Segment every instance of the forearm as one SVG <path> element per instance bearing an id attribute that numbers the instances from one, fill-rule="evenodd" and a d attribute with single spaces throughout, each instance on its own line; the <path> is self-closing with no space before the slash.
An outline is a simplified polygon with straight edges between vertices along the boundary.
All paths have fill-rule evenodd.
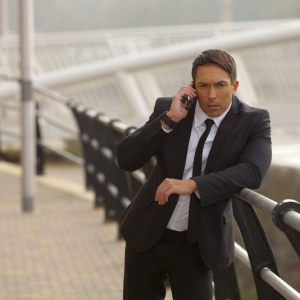
<path id="1" fill-rule="evenodd" d="M 133 171 L 140 168 L 155 155 L 160 148 L 164 142 L 168 134 L 162 128 L 161 123 L 159 117 L 155 117 L 153 113 L 148 122 L 143 126 L 129 136 L 125 138 L 118 144 L 117 149 L 117 160 L 120 167 L 124 170 L 129 171 Z"/>
<path id="2" fill-rule="evenodd" d="M 259 167 L 251 163 L 239 163 L 234 166 L 219 172 L 215 172 L 205 175 L 193 178 L 197 184 L 197 187 L 200 193 L 201 197 L 201 206 L 203 207 L 223 200 L 230 197 L 244 188 L 256 189 L 260 186 L 263 179 L 264 175 Z"/>

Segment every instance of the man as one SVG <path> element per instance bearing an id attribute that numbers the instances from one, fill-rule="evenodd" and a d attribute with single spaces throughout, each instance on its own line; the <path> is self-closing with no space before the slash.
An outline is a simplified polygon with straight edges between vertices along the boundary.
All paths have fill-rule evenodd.
<path id="1" fill-rule="evenodd" d="M 124 291 L 124 300 L 144 300 L 165 299 L 165 279 L 169 279 L 174 300 L 212 299 L 212 285 L 211 270 L 220 270 L 232 264 L 234 257 L 234 243 L 232 221 L 233 216 L 231 196 L 244 188 L 254 189 L 259 187 L 270 165 L 271 159 L 271 144 L 269 115 L 267 111 L 250 107 L 236 97 L 238 86 L 236 66 L 234 59 L 223 50 L 208 50 L 201 53 L 193 62 L 192 73 L 193 83 L 183 87 L 171 98 L 157 98 L 154 110 L 147 123 L 118 144 L 118 163 L 121 168 L 131 172 L 141 167 L 153 156 L 157 156 L 157 164 L 152 174 L 134 198 L 124 213 L 121 227 L 121 231 L 126 241 Z M 182 101 L 185 96 L 192 98 L 197 97 L 187 111 L 187 102 Z"/>

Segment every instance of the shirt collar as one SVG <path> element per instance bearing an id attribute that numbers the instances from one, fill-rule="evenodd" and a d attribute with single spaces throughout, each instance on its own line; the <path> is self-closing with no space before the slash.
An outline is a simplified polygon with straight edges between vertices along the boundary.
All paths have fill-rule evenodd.
<path id="1" fill-rule="evenodd" d="M 220 116 L 212 118 L 206 115 L 201 108 L 198 101 L 197 100 L 195 111 L 193 125 L 195 127 L 197 127 L 201 125 L 205 122 L 206 119 L 212 119 L 215 123 L 216 126 L 219 127 L 224 118 L 230 109 L 232 104 L 232 101 L 230 104 L 227 110 L 220 115 Z"/>

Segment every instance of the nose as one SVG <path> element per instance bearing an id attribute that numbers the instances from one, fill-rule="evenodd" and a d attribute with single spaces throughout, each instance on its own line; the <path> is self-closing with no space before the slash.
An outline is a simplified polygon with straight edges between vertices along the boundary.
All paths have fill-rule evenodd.
<path id="1" fill-rule="evenodd" d="M 210 88 L 209 86 L 208 94 L 208 98 L 211 99 L 215 99 L 216 97 L 216 92 L 214 87 L 212 85 Z"/>

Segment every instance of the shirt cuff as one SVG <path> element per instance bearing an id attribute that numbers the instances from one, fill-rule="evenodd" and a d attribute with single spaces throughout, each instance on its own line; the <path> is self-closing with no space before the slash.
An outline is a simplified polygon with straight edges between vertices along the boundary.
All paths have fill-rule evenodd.
<path id="1" fill-rule="evenodd" d="M 169 133 L 174 129 L 167 130 L 163 128 L 165 127 L 161 126 L 163 130 L 167 133 Z"/>
<path id="2" fill-rule="evenodd" d="M 201 199 L 199 191 L 194 191 L 195 195 L 200 199 Z"/>

